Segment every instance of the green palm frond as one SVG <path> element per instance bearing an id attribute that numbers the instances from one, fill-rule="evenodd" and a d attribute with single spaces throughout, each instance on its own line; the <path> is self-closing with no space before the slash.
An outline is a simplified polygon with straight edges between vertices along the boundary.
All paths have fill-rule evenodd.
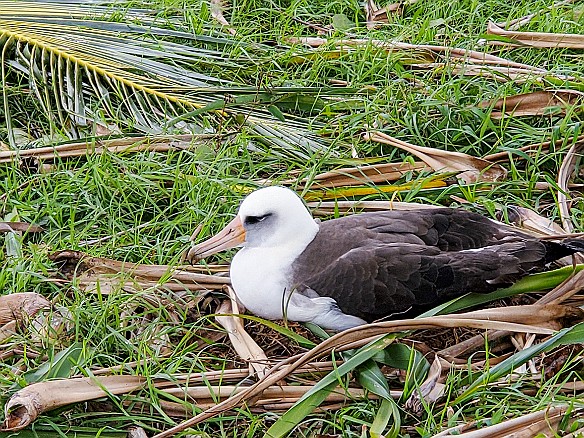
<path id="1" fill-rule="evenodd" d="M 13 127 L 26 127 L 31 114 L 15 109 L 15 96 L 26 90 L 37 104 L 38 110 L 46 120 L 51 138 L 60 135 L 65 139 L 76 139 L 94 135 L 95 125 L 110 120 L 130 131 L 143 133 L 182 132 L 215 132 L 218 128 L 246 126 L 259 143 L 280 150 L 285 157 L 291 155 L 303 159 L 317 150 L 328 149 L 329 143 L 312 132 L 303 118 L 283 113 L 281 109 L 292 108 L 300 102 L 308 108 L 324 107 L 328 95 L 339 93 L 338 89 L 306 88 L 279 88 L 260 91 L 240 78 L 252 76 L 257 65 L 268 61 L 283 50 L 223 37 L 211 32 L 203 36 L 156 26 L 154 16 L 146 9 L 129 9 L 125 11 L 124 22 L 103 20 L 109 14 L 107 6 L 50 2 L 32 2 L 0 0 L 0 53 L 3 103 L 9 142 L 13 148 L 18 146 L 13 134 Z"/>

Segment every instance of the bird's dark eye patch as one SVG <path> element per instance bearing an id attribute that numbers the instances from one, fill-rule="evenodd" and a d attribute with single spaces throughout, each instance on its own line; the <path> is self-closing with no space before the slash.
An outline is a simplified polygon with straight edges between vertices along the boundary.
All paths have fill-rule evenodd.
<path id="1" fill-rule="evenodd" d="M 251 225 L 256 224 L 263 221 L 269 217 L 272 216 L 272 212 L 267 214 L 258 216 L 247 216 L 243 222 L 247 225 Z"/>

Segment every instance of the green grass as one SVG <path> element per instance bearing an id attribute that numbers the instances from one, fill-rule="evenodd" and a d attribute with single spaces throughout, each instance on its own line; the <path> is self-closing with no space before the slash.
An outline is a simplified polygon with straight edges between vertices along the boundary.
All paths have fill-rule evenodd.
<path id="1" fill-rule="evenodd" d="M 557 221 L 559 215 L 554 180 L 570 143 L 527 157 L 515 150 L 524 145 L 582 135 L 583 106 L 575 107 L 565 115 L 495 119 L 477 105 L 483 101 L 555 86 L 532 79 L 522 83 L 451 74 L 451 69 L 412 70 L 412 54 L 389 53 L 369 45 L 339 53 L 332 44 L 319 51 L 286 44 L 288 36 L 317 36 L 305 23 L 332 27 L 335 14 L 343 14 L 352 25 L 350 29 L 331 29 L 332 38 L 354 37 L 475 49 L 570 76 L 582 87 L 584 56 L 583 50 L 479 47 L 489 21 L 503 22 L 542 10 L 522 31 L 582 33 L 584 18 L 581 6 L 568 5 L 544 12 L 550 1 L 474 1 L 422 0 L 405 7 L 403 15 L 394 15 L 384 27 L 367 31 L 360 2 L 344 0 L 233 0 L 224 14 L 239 34 L 232 38 L 212 19 L 208 2 L 196 0 L 157 0 L 145 3 L 127 2 L 102 14 L 112 22 L 124 21 L 125 6 L 152 8 L 157 26 L 198 35 L 220 37 L 235 43 L 230 44 L 156 37 L 209 51 L 222 60 L 174 61 L 178 66 L 268 94 L 273 103 L 250 102 L 233 106 L 234 123 L 205 113 L 186 120 L 206 129 L 237 134 L 199 149 L 164 153 L 108 154 L 58 161 L 45 173 L 33 162 L 0 166 L 0 216 L 16 215 L 19 220 L 41 225 L 46 231 L 17 240 L 18 257 L 6 255 L 14 247 L 9 238 L 0 238 L 0 290 L 5 294 L 36 291 L 70 314 L 70 323 L 55 335 L 35 338 L 29 326 L 0 345 L 0 353 L 14 348 L 35 351 L 39 357 L 18 354 L 0 362 L 1 404 L 23 384 L 23 371 L 35 370 L 78 341 L 83 347 L 83 357 L 71 367 L 69 375 L 89 375 L 96 369 L 147 360 L 126 372 L 152 376 L 235 368 L 241 365 L 227 343 L 197 347 L 197 329 L 219 330 L 208 316 L 193 320 L 188 312 L 173 312 L 148 300 L 153 291 L 114 290 L 110 295 L 88 294 L 75 285 L 62 287 L 55 283 L 56 267 L 48 258 L 51 252 L 68 249 L 85 251 L 94 256 L 148 264 L 177 264 L 195 226 L 203 224 L 201 236 L 210 236 L 230 220 L 242 197 L 262 179 L 308 178 L 339 166 L 358 163 L 351 149 L 363 160 L 397 162 L 409 159 L 408 154 L 390 146 L 365 142 L 360 138 L 366 126 L 376 126 L 391 135 L 416 144 L 480 156 L 508 150 L 512 159 L 504 164 L 510 176 L 499 184 L 451 185 L 445 188 L 370 195 L 362 199 L 388 199 L 459 206 L 453 195 L 473 203 L 467 207 L 490 215 L 514 205 L 532 208 Z M 517 379 L 477 390 L 471 401 L 455 402 L 468 383 L 470 370 L 451 370 L 445 399 L 427 407 L 419 418 L 403 411 L 399 436 L 430 436 L 445 428 L 476 419 L 487 425 L 537 410 L 553 402 L 579 403 L 580 392 L 560 392 L 555 384 L 582 378 L 581 352 L 573 352 L 553 378 Z M 159 401 L 168 399 L 151 386 L 137 394 L 66 407 L 43 415 L 23 436 L 118 436 L 133 424 L 143 426 L 151 435 L 176 423 L 159 408 Z M 70 126 L 50 119 L 23 77 L 11 71 L 5 84 L 12 126 L 41 144 L 55 144 L 67 138 Z M 326 150 L 285 150 L 263 145 L 261 135 L 241 123 L 252 108 L 266 115 L 282 112 L 289 124 L 327 135 Z M 380 402 L 356 400 L 335 411 L 310 416 L 294 429 L 293 436 L 310 437 L 326 433 L 350 437 L 362 436 L 361 426 L 371 427 L 379 408 Z M 198 425 L 194 430 L 202 436 L 223 437 L 261 436 L 281 414 L 252 412 L 244 407 Z M 95 114 L 118 126 L 124 134 L 141 134 L 131 117 L 106 116 L 93 99 Z M 584 209 L 581 192 L 574 192 L 571 212 L 575 231 L 584 231 Z M 221 86 L 218 94 L 189 92 L 205 104 L 216 101 L 217 96 L 242 96 Z M 4 106 L 0 110 L 0 141 L 10 143 Z M 341 92 L 331 87 L 331 80 L 346 81 L 351 90 Z M 141 414 L 131 408 L 134 401 L 146 404 Z M 391 377 L 390 389 L 402 389 L 403 383 Z M 549 189 L 535 189 L 535 182 L 550 182 Z M 228 262 L 231 254 L 222 254 L 211 260 Z M 160 355 L 161 344 L 171 352 L 167 358 Z M 176 302 L 171 294 L 162 292 L 163 297 Z M 112 236 L 97 243 L 86 242 Z M 579 173 L 573 182 L 582 183 Z"/>

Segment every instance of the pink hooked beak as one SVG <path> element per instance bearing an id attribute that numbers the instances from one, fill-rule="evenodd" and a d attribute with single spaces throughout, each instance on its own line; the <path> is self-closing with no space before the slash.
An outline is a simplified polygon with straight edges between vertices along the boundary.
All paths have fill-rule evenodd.
<path id="1" fill-rule="evenodd" d="M 245 230 L 239 216 L 236 216 L 231 222 L 216 235 L 196 245 L 189 250 L 185 259 L 192 263 L 196 262 L 210 255 L 212 255 L 224 250 L 236 247 L 245 241 Z"/>

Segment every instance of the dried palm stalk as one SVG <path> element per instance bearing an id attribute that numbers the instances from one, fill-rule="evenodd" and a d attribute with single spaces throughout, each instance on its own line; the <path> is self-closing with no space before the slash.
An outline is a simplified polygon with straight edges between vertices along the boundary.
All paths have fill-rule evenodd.
<path id="1" fill-rule="evenodd" d="M 64 250 L 51 255 L 50 259 L 59 265 L 61 273 L 71 280 L 75 278 L 79 286 L 83 289 L 92 291 L 99 287 L 102 293 L 107 293 L 114 289 L 126 286 L 139 290 L 153 288 L 175 291 L 184 291 L 221 290 L 226 285 L 230 284 L 230 277 L 203 273 L 211 271 L 217 274 L 227 272 L 228 267 L 219 265 L 208 267 L 183 265 L 179 267 L 167 265 L 150 265 L 125 262 L 99 257 L 94 257 L 79 251 Z"/>
<path id="2" fill-rule="evenodd" d="M 576 167 L 576 163 L 582 150 L 584 150 L 584 142 L 574 142 L 566 154 L 559 170 L 557 180 L 560 190 L 558 190 L 558 200 L 559 210 L 563 228 L 569 232 L 572 232 L 574 228 L 571 220 L 570 207 L 568 200 L 569 193 L 568 184 L 572 174 Z"/>
<path id="3" fill-rule="evenodd" d="M 26 158 L 46 161 L 97 154 L 106 152 L 115 153 L 123 153 L 147 151 L 158 152 L 167 152 L 171 150 L 193 149 L 209 143 L 213 139 L 219 137 L 205 134 L 195 135 L 161 136 L 148 136 L 113 139 L 96 139 L 91 143 L 85 142 L 64 144 L 62 145 L 19 150 L 0 151 L 0 163 L 8 163 Z"/>
<path id="4" fill-rule="evenodd" d="M 487 438 L 502 437 L 529 438 L 537 436 L 556 436 L 557 429 L 559 424 L 567 413 L 569 408 L 568 404 L 548 407 L 539 411 L 476 430 L 472 431 L 467 431 L 477 426 L 476 422 L 454 427 L 433 436 L 432 438 L 441 438 L 450 436 L 454 436 L 466 438 Z M 584 409 L 580 408 L 575 408 L 570 411 L 570 424 L 574 421 L 582 417 L 584 413 Z"/>
<path id="5" fill-rule="evenodd" d="M 5 407 L 6 419 L 2 431 L 18 431 L 35 421 L 40 414 L 69 404 L 93 400 L 111 395 L 127 394 L 142 389 L 147 382 L 146 377 L 114 375 L 115 376 L 85 377 L 47 381 L 32 384 L 22 389 L 11 397 Z M 170 396 L 182 398 L 186 397 L 198 407 L 205 409 L 216 404 L 217 398 L 226 398 L 245 390 L 242 386 L 225 385 L 225 381 L 238 381 L 248 375 L 249 371 L 245 370 L 225 370 L 174 376 L 174 381 L 162 380 L 154 380 L 152 385 Z M 278 405 L 285 410 L 285 404 L 292 404 L 313 387 L 309 385 L 299 386 L 283 386 L 277 385 L 267 389 L 258 399 L 258 404 L 264 408 Z M 328 403 L 345 401 L 352 398 L 375 397 L 358 388 L 350 388 L 346 390 L 337 389 L 327 400 Z M 324 363 L 311 363 L 297 370 L 298 376 L 304 373 L 319 374 L 332 370 L 340 364 Z M 397 398 L 401 395 L 401 391 L 393 391 L 392 395 Z M 223 383 L 221 386 L 208 384 L 215 381 Z M 169 405 L 168 402 L 161 402 L 162 409 Z M 191 386 L 195 382 L 204 386 Z"/>
<path id="6" fill-rule="evenodd" d="M 228 285 L 230 300 L 225 300 L 216 312 L 215 320 L 226 329 L 232 345 L 241 359 L 250 364 L 250 368 L 260 377 L 264 376 L 269 366 L 268 359 L 265 353 L 257 344 L 245 330 L 241 319 L 237 315 L 239 314 L 238 305 L 233 291 Z"/>
<path id="7" fill-rule="evenodd" d="M 438 354 L 442 357 L 450 359 L 459 357 L 481 348 L 485 346 L 485 339 L 492 343 L 510 335 L 511 332 L 503 330 L 490 330 L 486 333 L 482 333 L 465 340 L 440 351 Z M 584 289 L 584 271 L 581 271 L 573 276 L 568 278 L 563 282 L 538 300 L 536 305 L 546 305 L 551 304 L 556 305 L 560 305 L 574 295 Z M 569 312 L 564 316 L 569 318 Z M 584 304 L 583 302 L 576 305 Z M 570 307 L 565 308 L 570 310 Z"/>
<path id="8" fill-rule="evenodd" d="M 335 46 L 344 49 L 350 49 L 354 47 L 372 45 L 390 51 L 404 51 L 424 54 L 432 60 L 436 60 L 438 56 L 442 56 L 451 61 L 462 61 L 468 64 L 474 64 L 478 66 L 497 66 L 510 68 L 514 68 L 523 73 L 536 75 L 545 74 L 550 74 L 547 70 L 501 58 L 487 53 L 466 49 L 432 45 L 420 44 L 414 44 L 399 42 L 391 42 L 382 40 L 358 39 L 345 39 L 334 41 Z M 309 37 L 295 37 L 286 39 L 292 43 L 303 44 L 313 47 L 318 47 L 330 43 L 329 39 Z"/>
<path id="9" fill-rule="evenodd" d="M 402 178 L 409 172 L 419 172 L 427 169 L 427 165 L 422 162 L 408 163 L 403 162 L 401 163 L 385 163 L 335 169 L 324 173 L 318 174 L 314 178 L 301 180 L 298 189 L 309 186 L 313 189 L 326 188 L 335 188 L 369 184 L 394 182 Z M 282 183 L 297 183 L 296 179 Z"/>
<path id="10" fill-rule="evenodd" d="M 543 15 L 549 11 L 554 10 L 560 7 L 568 5 L 573 3 L 577 0 L 561 0 L 563 1 L 556 2 L 551 5 L 546 7 L 541 10 L 516 19 L 511 20 L 505 23 L 501 22 L 499 23 L 495 23 L 498 27 L 503 28 L 507 30 L 517 30 L 522 26 L 530 22 L 534 18 Z"/>
<path id="11" fill-rule="evenodd" d="M 561 147 L 565 144 L 584 144 L 584 134 L 576 138 L 572 137 L 567 138 L 563 138 L 553 141 L 548 141 L 530 144 L 516 149 L 519 151 L 523 151 L 528 153 L 532 151 L 536 153 L 540 151 L 544 151 L 548 150 L 553 145 L 556 147 Z M 483 158 L 489 161 L 508 161 L 510 156 L 510 152 L 506 151 L 504 152 L 500 152 L 493 154 L 488 155 Z M 515 156 L 514 160 L 515 159 L 521 159 L 521 156 Z"/>
<path id="12" fill-rule="evenodd" d="M 107 377 L 54 380 L 32 384 L 20 390 L 9 399 L 5 406 L 5 420 L 2 431 L 17 431 L 21 430 L 34 421 L 43 412 L 70 404 L 94 399 L 110 395 L 123 394 L 141 389 L 147 381 L 144 377 L 136 376 L 105 376 Z"/>

